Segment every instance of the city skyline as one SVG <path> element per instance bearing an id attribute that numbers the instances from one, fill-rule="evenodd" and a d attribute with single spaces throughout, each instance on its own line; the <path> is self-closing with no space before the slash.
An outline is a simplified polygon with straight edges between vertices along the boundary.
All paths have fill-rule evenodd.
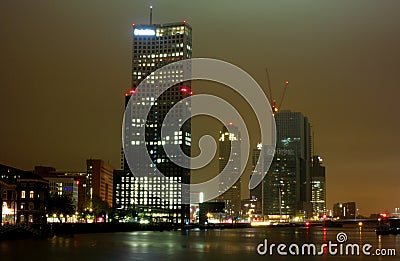
<path id="1" fill-rule="evenodd" d="M 399 18 L 395 15 L 400 3 L 390 2 L 385 5 L 370 1 L 346 3 L 283 2 L 279 4 L 263 3 L 253 6 L 243 4 L 231 5 L 222 2 L 212 3 L 213 9 L 205 8 L 206 4 L 168 3 L 154 1 L 154 23 L 188 20 L 195 29 L 193 56 L 218 58 L 235 64 L 249 72 L 261 85 L 265 87 L 265 67 L 269 67 L 273 89 L 279 94 L 279 88 L 287 78 L 291 83 L 282 108 L 302 112 L 310 119 L 315 139 L 315 153 L 323 157 L 327 171 L 327 189 L 328 209 L 336 202 L 356 201 L 361 214 L 393 209 L 398 206 L 396 199 L 396 166 L 398 141 L 394 138 L 399 128 L 396 112 L 398 107 L 395 98 L 399 92 L 395 76 L 399 63 L 395 58 L 399 56 Z M 1 146 L 6 151 L 0 163 L 31 170 L 36 165 L 45 165 L 67 170 L 85 170 L 84 158 L 101 158 L 119 167 L 120 133 L 123 105 L 120 98 L 130 87 L 131 23 L 148 23 L 148 3 L 144 2 L 95 5 L 71 3 L 54 6 L 48 2 L 41 5 L 34 3 L 1 3 L 2 56 L 4 60 L 2 64 L 0 115 L 4 122 L 1 132 Z M 208 46 L 211 37 L 212 47 Z"/>

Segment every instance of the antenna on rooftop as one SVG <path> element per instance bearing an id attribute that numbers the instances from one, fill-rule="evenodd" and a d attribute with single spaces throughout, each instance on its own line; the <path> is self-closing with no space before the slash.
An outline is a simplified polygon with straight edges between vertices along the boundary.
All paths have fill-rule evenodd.
<path id="1" fill-rule="evenodd" d="M 150 5 L 150 25 L 152 25 L 152 9 L 153 9 L 152 5 Z"/>

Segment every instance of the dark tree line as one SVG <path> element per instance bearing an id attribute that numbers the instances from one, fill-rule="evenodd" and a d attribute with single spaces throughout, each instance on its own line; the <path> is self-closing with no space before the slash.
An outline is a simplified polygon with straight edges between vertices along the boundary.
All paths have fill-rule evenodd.
<path id="1" fill-rule="evenodd" d="M 49 215 L 50 216 L 56 214 L 61 224 L 62 221 L 60 216 L 61 214 L 65 216 L 68 215 L 73 215 L 75 212 L 75 208 L 73 202 L 72 197 L 68 195 L 58 195 L 57 193 L 54 193 L 50 194 L 47 200 L 47 204 L 46 211 Z"/>

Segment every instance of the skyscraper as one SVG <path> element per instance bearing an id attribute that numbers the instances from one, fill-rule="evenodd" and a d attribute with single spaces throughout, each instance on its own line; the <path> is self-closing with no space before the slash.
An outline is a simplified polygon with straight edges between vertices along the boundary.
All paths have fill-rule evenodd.
<path id="1" fill-rule="evenodd" d="M 225 211 L 230 215 L 234 216 L 234 217 L 238 215 L 241 207 L 241 182 L 240 177 L 229 189 L 226 184 L 230 184 L 230 180 L 239 175 L 240 175 L 240 171 L 241 157 L 240 153 L 241 141 L 240 133 L 237 127 L 230 123 L 229 124 L 229 131 L 225 127 L 220 131 L 219 144 L 219 170 L 220 174 L 225 168 L 229 175 L 220 175 L 219 186 L 220 184 L 219 191 L 224 193 L 217 198 L 217 201 L 225 202 Z M 232 157 L 229 156 L 232 150 Z M 229 161 L 232 164 L 227 165 Z"/>
<path id="2" fill-rule="evenodd" d="M 140 161 L 123 159 L 123 171 L 116 171 L 114 180 L 115 184 L 115 194 L 114 201 L 117 208 L 122 209 L 135 208 L 140 210 L 144 219 L 155 222 L 185 223 L 189 218 L 189 206 L 182 204 L 182 197 L 190 195 L 188 191 L 183 191 L 179 184 L 190 183 L 190 169 L 182 167 L 172 162 L 165 151 L 164 146 L 178 144 L 186 156 L 190 156 L 191 136 L 190 120 L 183 123 L 173 136 L 161 138 L 161 127 L 166 127 L 163 121 L 170 110 L 173 106 L 192 94 L 190 82 L 181 82 L 186 72 L 181 64 L 174 65 L 158 76 L 151 73 L 166 65 L 192 57 L 192 30 L 189 24 L 185 21 L 178 23 L 139 25 L 133 25 L 132 78 L 132 88 L 126 95 L 126 107 L 132 95 L 138 95 L 137 91 L 148 92 L 147 97 L 143 101 L 143 105 L 151 105 L 151 109 L 146 118 L 139 116 L 139 111 L 130 110 L 132 124 L 125 127 L 125 148 L 131 146 L 140 146 L 141 142 L 137 134 L 145 127 L 145 145 L 152 161 L 152 167 L 163 173 L 164 177 L 157 177 L 150 171 L 147 176 L 138 176 L 131 172 L 131 168 L 134 167 L 133 171 L 140 171 L 149 166 L 142 166 Z M 176 84 L 157 97 L 152 97 L 151 88 L 157 88 L 168 85 L 170 83 Z M 186 101 L 186 108 L 190 110 L 190 103 Z M 149 81 L 141 83 L 147 76 Z M 185 118 L 177 112 L 175 116 Z M 141 84 L 140 91 L 136 88 Z M 134 163 L 129 166 L 128 162 Z"/>
<path id="3" fill-rule="evenodd" d="M 312 160 L 311 175 L 312 197 L 312 201 L 311 199 L 313 210 L 313 216 L 320 216 L 326 213 L 326 185 L 325 168 L 322 164 L 322 158 L 318 156 L 313 156 Z"/>
<path id="4" fill-rule="evenodd" d="M 300 215 L 311 216 L 312 212 L 311 199 L 311 185 L 310 174 L 311 152 L 311 144 L 310 125 L 307 118 L 301 112 L 281 111 L 274 115 L 276 123 L 277 134 L 277 138 L 275 154 L 271 165 L 263 181 L 259 186 L 264 186 L 260 191 L 259 187 L 254 190 L 259 194 L 262 190 L 263 213 L 267 215 L 285 215 L 289 216 Z"/>
<path id="5" fill-rule="evenodd" d="M 262 145 L 261 143 L 257 143 L 257 148 L 252 150 L 252 171 L 251 178 L 253 174 L 254 175 L 262 175 L 263 172 L 266 172 L 264 164 L 265 160 L 265 159 L 260 158 L 261 155 Z M 263 205 L 264 201 L 263 198 L 264 190 L 265 178 L 264 178 L 259 185 L 257 185 L 254 189 L 250 190 L 250 199 L 255 200 L 256 200 L 257 207 L 255 211 L 256 214 L 264 214 L 264 209 Z M 259 169 L 255 169 L 258 163 L 260 165 Z"/>

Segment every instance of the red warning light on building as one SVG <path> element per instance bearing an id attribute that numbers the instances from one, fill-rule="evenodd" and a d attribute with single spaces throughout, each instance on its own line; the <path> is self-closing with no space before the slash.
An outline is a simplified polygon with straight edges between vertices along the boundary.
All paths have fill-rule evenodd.
<path id="1" fill-rule="evenodd" d="M 129 96 L 132 95 L 136 93 L 136 89 L 135 88 L 131 88 L 129 92 L 125 93 L 125 96 Z"/>

